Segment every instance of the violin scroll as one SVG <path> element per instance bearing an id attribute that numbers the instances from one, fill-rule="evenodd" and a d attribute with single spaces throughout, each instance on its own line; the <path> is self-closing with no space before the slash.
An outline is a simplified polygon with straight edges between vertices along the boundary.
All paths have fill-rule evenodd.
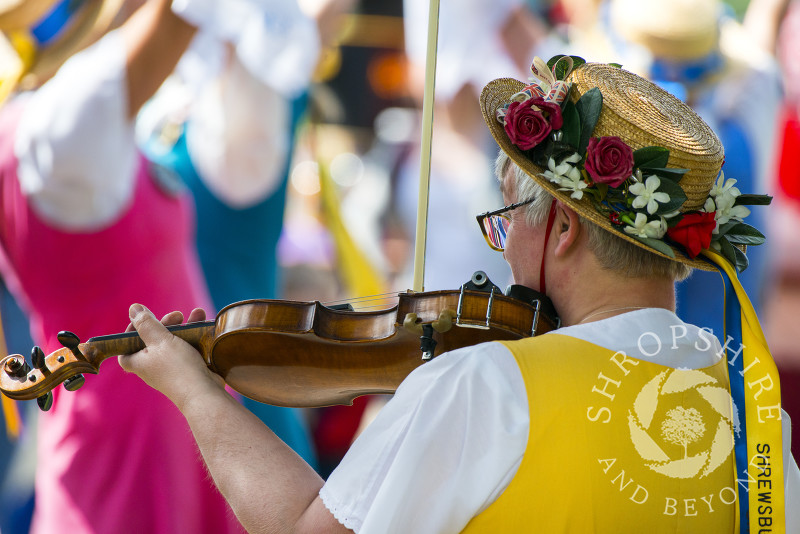
<path id="1" fill-rule="evenodd" d="M 22 355 L 9 355 L 0 362 L 0 381 L 3 393 L 10 398 L 18 400 L 37 399 L 38 406 L 44 411 L 49 410 L 53 402 L 52 389 L 62 381 L 68 390 L 74 391 L 81 387 L 85 381 L 82 372 L 97 373 L 96 368 L 89 363 L 80 351 L 79 338 L 70 332 L 61 332 L 58 339 L 66 346 L 47 356 L 38 345 L 31 350 L 30 366 Z"/>

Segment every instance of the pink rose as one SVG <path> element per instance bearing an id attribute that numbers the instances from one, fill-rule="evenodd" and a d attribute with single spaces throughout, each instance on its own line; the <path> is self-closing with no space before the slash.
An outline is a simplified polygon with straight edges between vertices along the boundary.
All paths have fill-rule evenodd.
<path id="1" fill-rule="evenodd" d="M 584 167 L 595 183 L 607 184 L 614 188 L 619 187 L 632 173 L 634 163 L 633 156 L 633 150 L 617 136 L 609 136 L 599 138 L 593 137 L 589 140 L 586 161 Z"/>
<path id="2" fill-rule="evenodd" d="M 543 141 L 551 131 L 560 129 L 563 124 L 560 106 L 551 102 L 547 102 L 541 96 L 521 102 L 514 101 L 509 105 L 505 117 L 505 130 L 511 142 L 522 150 L 530 150 Z"/>

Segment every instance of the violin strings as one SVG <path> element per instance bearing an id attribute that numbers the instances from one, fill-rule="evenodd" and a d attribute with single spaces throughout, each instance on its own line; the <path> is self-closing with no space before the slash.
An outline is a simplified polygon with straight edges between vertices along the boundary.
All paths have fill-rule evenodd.
<path id="1" fill-rule="evenodd" d="M 363 306 L 353 307 L 355 311 L 362 311 L 376 309 L 387 309 L 391 308 L 391 306 L 381 305 L 373 305 L 369 306 Z"/>
<path id="2" fill-rule="evenodd" d="M 322 304 L 327 305 L 331 304 L 336 305 L 336 304 L 357 302 L 364 301 L 369 301 L 383 299 L 397 298 L 398 294 L 397 292 L 387 292 L 387 293 L 368 295 L 358 297 L 341 299 L 328 301 L 323 302 Z"/>
<path id="3" fill-rule="evenodd" d="M 324 302 L 323 305 L 329 306 L 339 304 L 349 304 L 355 309 L 366 309 L 373 308 L 390 307 L 396 304 L 398 300 L 398 295 L 395 293 L 387 293 L 385 294 L 359 297 L 354 299 L 344 299 Z M 370 303 L 379 303 L 377 304 L 367 305 Z"/>

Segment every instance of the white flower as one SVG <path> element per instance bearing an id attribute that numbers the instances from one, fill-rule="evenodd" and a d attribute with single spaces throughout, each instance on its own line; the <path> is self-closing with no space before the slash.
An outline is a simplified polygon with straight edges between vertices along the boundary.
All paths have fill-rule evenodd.
<path id="1" fill-rule="evenodd" d="M 680 210 L 674 210 L 674 211 L 664 214 L 663 213 L 663 217 L 666 219 L 669 219 L 677 216 L 680 215 Z"/>
<path id="2" fill-rule="evenodd" d="M 659 217 L 657 220 L 649 221 L 648 220 L 647 216 L 642 213 L 637 213 L 633 226 L 629 225 L 624 227 L 624 231 L 633 235 L 644 238 L 652 238 L 659 239 L 663 237 L 667 229 L 667 224 L 663 217 Z"/>
<path id="3" fill-rule="evenodd" d="M 734 206 L 735 198 L 727 196 L 723 196 L 722 199 L 718 198 L 716 200 L 717 209 L 715 216 L 718 226 L 729 222 L 730 220 L 741 221 L 750 214 L 750 210 L 744 206 Z"/>
<path id="4" fill-rule="evenodd" d="M 741 195 L 740 190 L 734 186 L 737 180 L 733 179 L 725 180 L 724 173 L 720 170 L 720 174 L 716 180 L 714 185 L 708 195 L 715 198 L 721 195 L 729 195 L 735 198 Z"/>
<path id="5" fill-rule="evenodd" d="M 543 176 L 552 182 L 560 186 L 559 190 L 564 191 L 572 191 L 571 197 L 579 201 L 583 195 L 583 189 L 587 188 L 587 183 L 583 179 L 580 170 L 574 165 L 581 160 L 580 154 L 575 153 L 561 161 L 561 163 L 557 165 L 552 157 L 548 161 L 548 170 L 544 171 Z"/>
<path id="6" fill-rule="evenodd" d="M 716 181 L 714 186 L 710 191 L 709 196 L 703 207 L 703 211 L 708 212 L 715 212 L 716 227 L 712 233 L 718 234 L 719 226 L 733 220 L 741 222 L 746 217 L 750 214 L 750 210 L 744 206 L 734 206 L 736 199 L 741 194 L 738 188 L 734 187 L 735 179 L 724 180 L 724 176 L 722 172 Z"/>
<path id="7" fill-rule="evenodd" d="M 631 206 L 635 209 L 646 207 L 648 214 L 654 214 L 658 208 L 658 203 L 665 203 L 669 202 L 670 198 L 668 194 L 663 192 L 656 192 L 660 185 L 660 180 L 656 175 L 652 175 L 646 178 L 645 183 L 635 183 L 629 187 L 629 192 L 637 195 Z"/>

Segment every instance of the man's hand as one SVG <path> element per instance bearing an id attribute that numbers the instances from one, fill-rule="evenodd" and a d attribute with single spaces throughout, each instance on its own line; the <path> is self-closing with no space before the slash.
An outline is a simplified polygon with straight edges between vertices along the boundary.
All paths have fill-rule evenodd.
<path id="1" fill-rule="evenodd" d="M 147 347 L 135 354 L 118 357 L 123 369 L 137 374 L 149 385 L 165 394 L 185 416 L 214 481 L 244 527 L 252 534 L 281 531 L 318 534 L 353 533 L 338 521 L 322 502 L 319 492 L 324 480 L 290 448 L 279 439 L 252 413 L 225 391 L 222 378 L 208 370 L 201 355 L 190 345 L 168 331 L 164 325 L 180 324 L 184 318 L 180 312 L 168 313 L 160 322 L 143 306 L 135 304 L 130 307 L 131 329 L 135 329 Z M 195 309 L 189 316 L 189 322 L 204 321 L 205 312 Z"/>
<path id="2" fill-rule="evenodd" d="M 135 329 L 146 345 L 145 349 L 130 355 L 122 355 L 118 357 L 120 365 L 126 371 L 135 373 L 149 385 L 166 395 L 179 409 L 196 394 L 212 389 L 221 390 L 224 384 L 222 378 L 209 370 L 199 352 L 190 345 L 167 330 L 166 326 L 181 324 L 183 317 L 181 312 L 172 312 L 164 316 L 160 323 L 150 311 L 140 304 L 133 304 L 130 308 L 129 313 L 131 320 L 128 331 Z M 204 321 L 206 313 L 201 309 L 195 309 L 190 313 L 188 322 Z"/>

